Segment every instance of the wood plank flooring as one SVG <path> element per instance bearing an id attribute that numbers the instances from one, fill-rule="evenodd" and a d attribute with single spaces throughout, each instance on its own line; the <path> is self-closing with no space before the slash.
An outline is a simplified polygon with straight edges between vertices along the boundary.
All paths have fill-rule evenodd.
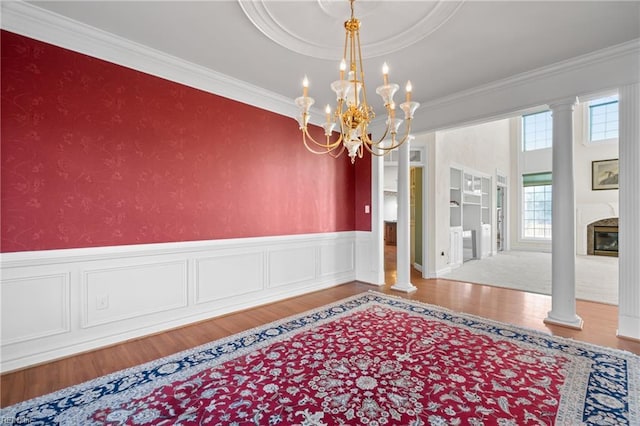
<path id="1" fill-rule="evenodd" d="M 551 298 L 547 296 L 488 286 L 439 279 L 423 280 L 416 271 L 412 271 L 412 281 L 419 289 L 410 295 L 394 291 L 389 288 L 395 281 L 395 271 L 392 259 L 387 259 L 386 285 L 381 287 L 355 282 L 220 317 L 161 333 L 37 366 L 5 374 L 0 377 L 0 406 L 6 406 L 113 372 L 159 358 L 291 315 L 306 311 L 359 293 L 374 290 L 442 306 L 451 309 L 583 341 L 633 352 L 640 355 L 640 342 L 625 340 L 616 337 L 618 307 L 585 301 L 577 301 L 577 312 L 586 322 L 582 331 L 544 324 L 543 320 L 551 307 Z"/>

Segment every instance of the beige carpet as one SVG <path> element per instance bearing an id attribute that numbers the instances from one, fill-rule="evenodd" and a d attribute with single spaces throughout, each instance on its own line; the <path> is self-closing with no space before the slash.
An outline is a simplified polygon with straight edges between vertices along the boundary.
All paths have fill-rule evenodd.
<path id="1" fill-rule="evenodd" d="M 510 288 L 531 292 L 551 295 L 551 253 L 515 251 L 508 251 L 479 260 L 472 260 L 465 262 L 462 266 L 443 276 L 443 278 Z M 618 258 L 614 257 L 592 256 L 576 256 L 576 298 L 581 299 L 618 305 Z"/>

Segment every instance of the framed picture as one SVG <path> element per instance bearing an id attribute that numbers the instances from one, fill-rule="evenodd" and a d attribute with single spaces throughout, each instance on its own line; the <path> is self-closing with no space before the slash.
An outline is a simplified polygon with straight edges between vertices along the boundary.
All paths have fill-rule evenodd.
<path id="1" fill-rule="evenodd" d="M 604 190 L 619 189 L 619 159 L 611 159 L 609 160 L 592 161 L 592 190 Z"/>

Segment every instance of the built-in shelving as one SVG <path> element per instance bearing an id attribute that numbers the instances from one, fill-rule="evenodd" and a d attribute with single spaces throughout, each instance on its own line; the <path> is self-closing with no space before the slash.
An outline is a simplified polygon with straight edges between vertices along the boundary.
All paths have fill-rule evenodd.
<path id="1" fill-rule="evenodd" d="M 455 227 L 462 226 L 462 186 L 462 171 L 451 167 L 450 172 L 450 226 Z"/>
<path id="2" fill-rule="evenodd" d="M 481 222 L 483 225 L 487 224 L 491 225 L 491 214 L 490 210 L 491 202 L 491 179 L 486 177 L 481 177 Z"/>
<path id="3" fill-rule="evenodd" d="M 450 171 L 450 248 L 451 254 L 449 263 L 453 265 L 462 263 L 461 259 L 478 258 L 486 256 L 490 253 L 491 237 L 491 195 L 492 185 L 491 178 L 470 170 L 452 167 Z M 464 246 L 469 253 L 459 253 Z M 464 240 L 467 235 L 469 241 Z"/>

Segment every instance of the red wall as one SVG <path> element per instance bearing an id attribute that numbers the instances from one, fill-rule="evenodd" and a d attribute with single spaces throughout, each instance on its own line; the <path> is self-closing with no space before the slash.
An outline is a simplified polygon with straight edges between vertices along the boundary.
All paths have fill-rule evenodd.
<path id="1" fill-rule="evenodd" d="M 371 229 L 359 212 L 356 226 L 356 194 L 362 199 L 361 188 L 370 188 L 370 180 L 356 183 L 356 171 L 346 155 L 337 160 L 308 153 L 302 144 L 296 120 L 4 31 L 1 35 L 1 250 L 5 252 L 311 233 Z"/>
<path id="2" fill-rule="evenodd" d="M 356 168 L 355 172 L 356 174 L 355 213 L 355 226 L 357 231 L 371 231 L 371 208 L 372 192 L 371 188 L 372 170 L 372 157 L 366 151 L 362 159 L 357 159 L 355 164 Z M 369 205 L 369 213 L 365 213 L 365 206 Z"/>

